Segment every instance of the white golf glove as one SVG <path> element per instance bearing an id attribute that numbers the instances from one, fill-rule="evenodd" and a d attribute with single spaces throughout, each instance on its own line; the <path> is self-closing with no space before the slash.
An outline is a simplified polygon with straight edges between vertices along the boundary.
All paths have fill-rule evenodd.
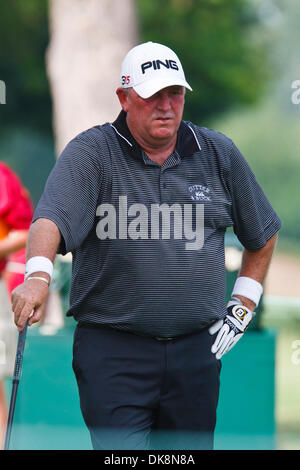
<path id="1" fill-rule="evenodd" d="M 253 312 L 243 305 L 235 300 L 230 300 L 227 305 L 227 315 L 222 319 L 214 323 L 209 329 L 209 333 L 213 335 L 218 332 L 218 334 L 211 348 L 211 352 L 216 355 L 216 359 L 219 359 L 233 347 L 241 338 L 246 330 L 254 315 L 254 312 Z"/>

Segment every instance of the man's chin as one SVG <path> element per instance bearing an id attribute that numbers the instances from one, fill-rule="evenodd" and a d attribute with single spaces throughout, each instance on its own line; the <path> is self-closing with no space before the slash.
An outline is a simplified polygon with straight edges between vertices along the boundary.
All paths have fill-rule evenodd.
<path id="1" fill-rule="evenodd" d="M 167 126 L 158 126 L 153 132 L 153 137 L 159 139 L 166 139 L 171 138 L 175 135 L 177 131 Z"/>

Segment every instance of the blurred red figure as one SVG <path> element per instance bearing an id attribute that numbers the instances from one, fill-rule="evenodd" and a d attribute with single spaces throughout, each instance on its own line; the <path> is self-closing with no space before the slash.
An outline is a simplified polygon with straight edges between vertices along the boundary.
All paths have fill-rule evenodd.
<path id="1" fill-rule="evenodd" d="M 10 296 L 13 289 L 23 282 L 25 270 L 26 252 L 26 242 L 29 228 L 33 214 L 33 205 L 29 193 L 22 184 L 18 176 L 7 165 L 0 161 L 0 448 L 2 447 L 7 417 L 7 408 L 3 384 L 3 380 L 7 377 L 12 377 L 16 350 L 17 336 L 17 330 L 14 325 L 10 301 Z"/>
<path id="2" fill-rule="evenodd" d="M 26 252 L 25 248 L 26 244 L 28 230 L 33 216 L 33 205 L 28 191 L 22 184 L 18 176 L 4 163 L 0 161 L 0 272 L 6 283 L 9 295 L 17 285 L 23 282 L 25 269 Z"/>

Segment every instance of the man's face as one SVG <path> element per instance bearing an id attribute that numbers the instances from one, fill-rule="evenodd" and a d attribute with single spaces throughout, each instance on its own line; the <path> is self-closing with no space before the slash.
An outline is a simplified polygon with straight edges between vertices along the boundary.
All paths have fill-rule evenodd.
<path id="1" fill-rule="evenodd" d="M 145 145 L 149 147 L 158 148 L 172 142 L 177 136 L 177 131 L 182 118 L 184 103 L 185 88 L 181 86 L 170 86 L 159 91 L 149 98 L 145 99 L 141 98 L 133 89 L 126 93 L 123 89 L 118 89 L 117 91 L 122 107 L 127 113 L 127 123 L 130 130 L 138 142 L 141 146 Z"/>

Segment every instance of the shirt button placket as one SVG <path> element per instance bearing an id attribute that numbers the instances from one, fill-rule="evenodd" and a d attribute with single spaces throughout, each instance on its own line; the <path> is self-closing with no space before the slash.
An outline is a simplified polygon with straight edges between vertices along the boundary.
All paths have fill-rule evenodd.
<path id="1" fill-rule="evenodd" d="M 168 198 L 167 197 L 167 184 L 165 171 L 161 169 L 160 174 L 160 199 L 162 203 L 167 202 Z"/>

